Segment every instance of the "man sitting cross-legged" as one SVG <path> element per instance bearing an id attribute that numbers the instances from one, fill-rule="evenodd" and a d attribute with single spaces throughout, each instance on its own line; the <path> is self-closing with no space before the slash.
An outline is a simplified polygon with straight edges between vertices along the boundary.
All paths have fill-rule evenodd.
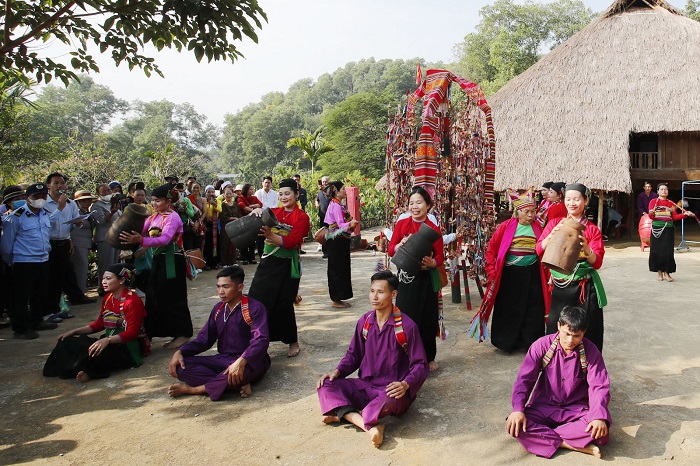
<path id="1" fill-rule="evenodd" d="M 252 394 L 250 383 L 260 380 L 270 367 L 271 362 L 267 352 L 269 342 L 266 310 L 263 304 L 243 294 L 244 272 L 238 265 L 223 268 L 217 275 L 217 290 L 221 301 L 215 305 L 206 324 L 200 331 L 196 338 L 183 345 L 174 354 L 169 364 L 169 374 L 183 382 L 171 385 L 167 393 L 173 397 L 184 395 L 208 394 L 212 401 L 220 400 L 226 390 L 238 389 L 242 397 L 246 398 Z M 194 356 L 211 348 L 216 341 L 218 354 L 209 356 Z"/>
<path id="2" fill-rule="evenodd" d="M 384 425 L 377 422 L 384 416 L 401 414 L 409 408 L 428 375 L 428 364 L 416 324 L 392 304 L 397 294 L 398 280 L 390 271 L 382 271 L 372 275 L 369 297 L 373 310 L 362 316 L 357 323 L 354 335 L 346 354 L 334 371 L 323 375 L 317 385 L 320 404 L 326 424 L 347 421 L 369 433 L 375 448 L 383 443 Z M 345 378 L 359 368 L 359 378 L 349 379 Z"/>
<path id="3" fill-rule="evenodd" d="M 567 306 L 561 312 L 558 323 L 558 333 L 542 337 L 532 344 L 521 367 L 513 389 L 512 400 L 513 412 L 507 417 L 506 428 L 508 433 L 517 438 L 528 452 L 550 459 L 559 447 L 602 457 L 599 445 L 608 444 L 611 418 L 608 408 L 610 398 L 608 374 L 601 354 L 595 345 L 584 337 L 588 324 L 586 311 L 578 307 Z"/>

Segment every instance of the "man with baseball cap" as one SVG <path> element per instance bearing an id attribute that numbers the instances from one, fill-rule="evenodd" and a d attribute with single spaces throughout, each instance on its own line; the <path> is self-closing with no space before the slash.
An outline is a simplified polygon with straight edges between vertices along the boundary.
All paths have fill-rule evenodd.
<path id="1" fill-rule="evenodd" d="M 49 238 L 51 226 L 50 212 L 45 207 L 48 191 L 47 184 L 37 183 L 26 188 L 27 203 L 3 218 L 3 234 L 0 240 L 0 255 L 10 269 L 10 280 L 12 288 L 10 311 L 14 338 L 28 340 L 38 338 L 37 330 L 48 330 L 57 328 L 57 324 L 42 321 L 42 315 L 46 307 L 45 298 L 49 280 L 49 252 L 51 248 Z"/>

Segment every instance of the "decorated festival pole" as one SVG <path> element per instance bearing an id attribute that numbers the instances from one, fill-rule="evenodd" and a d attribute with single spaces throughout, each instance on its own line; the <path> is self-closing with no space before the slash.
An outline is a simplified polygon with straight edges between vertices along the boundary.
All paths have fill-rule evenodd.
<path id="1" fill-rule="evenodd" d="M 463 275 L 465 294 L 466 306 L 468 311 L 472 311 L 472 306 L 469 287 L 468 279 L 467 266 L 465 260 L 461 260 L 461 268 Z"/>
<path id="2" fill-rule="evenodd" d="M 460 281 L 459 268 L 456 268 L 452 278 L 451 285 L 452 303 L 461 303 L 461 289 Z"/>

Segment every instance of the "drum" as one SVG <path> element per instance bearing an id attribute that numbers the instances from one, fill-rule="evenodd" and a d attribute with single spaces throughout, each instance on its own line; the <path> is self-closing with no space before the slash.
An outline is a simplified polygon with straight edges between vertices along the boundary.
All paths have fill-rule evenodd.
<path id="1" fill-rule="evenodd" d="M 646 212 L 639 220 L 638 229 L 639 235 L 641 242 L 646 245 L 650 245 L 650 241 L 652 226 L 652 220 Z"/>
<path id="2" fill-rule="evenodd" d="M 557 225 L 559 229 L 550 239 L 542 258 L 542 264 L 551 269 L 564 274 L 571 274 L 574 270 L 581 251 L 581 241 L 579 237 L 585 229 L 585 226 L 576 220 L 569 218 L 565 218 Z"/>
<path id="3" fill-rule="evenodd" d="M 272 227 L 278 224 L 277 220 L 273 212 L 268 208 L 264 208 L 261 218 L 255 215 L 248 215 L 227 223 L 225 226 L 225 231 L 235 248 L 244 249 L 256 240 L 260 232 L 261 227 L 264 225 Z"/>
<path id="4" fill-rule="evenodd" d="M 394 255 L 391 260 L 398 268 L 413 276 L 417 275 L 421 271 L 422 261 L 423 257 L 430 256 L 433 249 L 433 243 L 440 237 L 440 233 L 423 223 L 416 234 L 411 235 L 401 247 L 397 248 Z"/>
<path id="5" fill-rule="evenodd" d="M 134 231 L 141 233 L 146 220 L 151 214 L 146 206 L 131 203 L 127 205 L 123 212 L 122 216 L 117 219 L 112 225 L 108 231 L 106 237 L 107 242 L 113 247 L 119 249 L 129 249 L 133 248 L 134 244 L 122 244 L 119 237 L 122 232 L 129 232 Z"/>

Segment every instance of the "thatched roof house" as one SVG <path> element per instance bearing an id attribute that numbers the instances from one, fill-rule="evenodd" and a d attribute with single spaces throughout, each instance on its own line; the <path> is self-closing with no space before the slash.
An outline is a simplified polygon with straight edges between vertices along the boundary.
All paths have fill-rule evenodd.
<path id="1" fill-rule="evenodd" d="M 632 192 L 632 180 L 646 178 L 679 182 L 686 179 L 700 179 L 700 23 L 688 18 L 665 1 L 647 0 L 619 0 L 589 25 L 511 81 L 490 98 L 497 138 L 496 189 L 522 188 L 549 180 L 580 181 L 595 190 Z"/>

